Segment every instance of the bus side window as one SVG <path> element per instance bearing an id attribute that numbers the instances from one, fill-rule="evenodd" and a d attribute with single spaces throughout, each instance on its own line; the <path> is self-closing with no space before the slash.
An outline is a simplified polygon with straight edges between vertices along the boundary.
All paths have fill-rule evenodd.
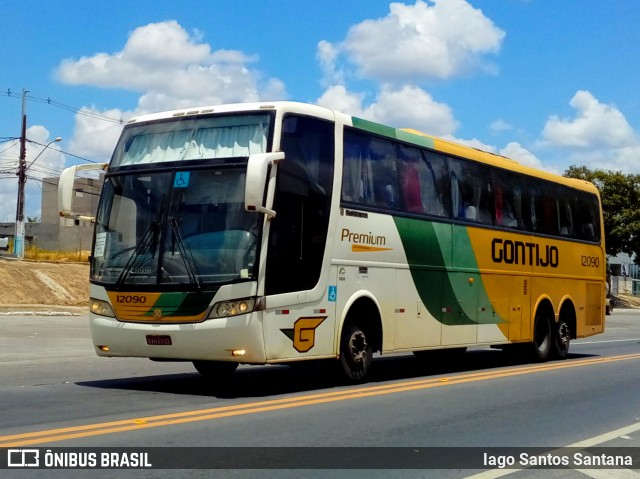
<path id="1" fill-rule="evenodd" d="M 450 158 L 449 164 L 452 171 L 451 179 L 452 204 L 454 217 L 474 222 L 492 225 L 495 207 L 489 169 L 474 162 Z"/>
<path id="2" fill-rule="evenodd" d="M 371 189 L 372 180 L 368 150 L 365 139 L 358 135 L 346 129 L 344 136 L 344 160 L 343 165 L 342 200 L 355 203 L 365 204 L 369 204 L 369 198 L 373 196 Z"/>
<path id="3" fill-rule="evenodd" d="M 463 203 L 459 180 L 455 171 L 452 171 L 450 177 L 451 202 L 452 214 L 453 218 L 459 218 L 463 217 L 464 213 Z"/>
<path id="4" fill-rule="evenodd" d="M 393 142 L 345 130 L 344 139 L 344 160 L 343 173 L 342 200 L 369 206 L 392 210 L 398 210 L 399 201 L 396 146 Z"/>
<path id="5" fill-rule="evenodd" d="M 422 150 L 421 154 L 422 158 L 421 164 L 422 201 L 427 213 L 436 216 L 449 216 L 448 207 L 449 203 L 447 194 L 450 189 L 446 185 L 448 174 L 446 159 L 442 156 Z"/>
<path id="6" fill-rule="evenodd" d="M 572 237 L 574 236 L 574 232 L 573 217 L 572 212 L 571 203 L 568 197 L 562 197 L 557 201 L 558 207 L 558 214 L 560 225 L 560 232 L 559 230 L 561 236 Z"/>
<path id="7" fill-rule="evenodd" d="M 400 167 L 401 188 L 402 210 L 411 213 L 424 213 L 425 211 L 422 198 L 423 194 L 422 189 L 420 169 L 420 151 L 417 149 L 400 145 L 399 149 Z"/>
<path id="8" fill-rule="evenodd" d="M 372 160 L 371 166 L 373 173 L 374 205 L 384 209 L 397 210 L 399 205 L 397 165 L 397 145 L 390 141 L 374 138 L 370 143 L 370 157 Z"/>
<path id="9" fill-rule="evenodd" d="M 513 174 L 500 170 L 495 170 L 492 176 L 492 182 L 494 191 L 495 217 L 495 225 L 504 227 L 521 229 L 523 224 L 522 217 L 522 194 L 520 184 L 522 180 Z"/>
<path id="10" fill-rule="evenodd" d="M 406 161 L 402 163 L 401 186 L 403 205 L 403 210 L 412 213 L 424 213 L 424 208 L 422 202 L 420 179 L 417 161 Z"/>
<path id="11" fill-rule="evenodd" d="M 575 233 L 581 239 L 588 241 L 600 241 L 600 225 L 598 212 L 599 208 L 597 199 L 594 195 L 580 192 L 575 199 L 573 213 L 574 211 L 574 222 L 576 230 Z"/>
<path id="12" fill-rule="evenodd" d="M 478 197 L 476 200 L 478 211 L 478 221 L 483 224 L 491 225 L 495 224 L 495 190 L 492 186 L 490 174 L 490 170 L 484 166 L 479 165 L 478 170 L 479 175 L 475 179 L 477 183 L 476 190 Z"/>

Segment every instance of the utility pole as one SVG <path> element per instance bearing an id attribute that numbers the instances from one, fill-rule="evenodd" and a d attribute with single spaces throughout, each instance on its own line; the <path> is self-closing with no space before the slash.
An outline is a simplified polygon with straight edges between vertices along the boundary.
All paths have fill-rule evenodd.
<path id="1" fill-rule="evenodd" d="M 26 95 L 28 91 L 23 89 L 22 94 L 22 120 L 21 129 L 20 150 L 18 175 L 18 194 L 16 216 L 16 222 L 14 240 L 14 255 L 20 258 L 24 257 L 25 226 L 24 219 L 24 200 L 26 177 L 26 125 L 27 121 L 26 116 Z"/>

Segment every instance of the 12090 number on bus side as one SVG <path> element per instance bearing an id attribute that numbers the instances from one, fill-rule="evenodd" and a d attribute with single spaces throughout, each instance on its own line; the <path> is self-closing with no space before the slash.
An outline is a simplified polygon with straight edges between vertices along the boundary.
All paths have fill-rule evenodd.
<path id="1" fill-rule="evenodd" d="M 600 266 L 600 258 L 599 258 L 595 256 L 590 256 L 582 255 L 581 258 L 581 265 L 584 267 L 589 267 L 596 268 Z"/>
<path id="2" fill-rule="evenodd" d="M 117 295 L 116 300 L 117 303 L 134 304 L 142 304 L 146 303 L 146 299 L 148 299 L 144 296 L 134 295 Z"/>

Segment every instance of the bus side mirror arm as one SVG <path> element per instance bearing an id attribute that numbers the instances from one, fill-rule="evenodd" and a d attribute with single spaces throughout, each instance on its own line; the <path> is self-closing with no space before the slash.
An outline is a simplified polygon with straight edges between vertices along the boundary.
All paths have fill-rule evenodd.
<path id="1" fill-rule="evenodd" d="M 264 153 L 249 155 L 245 185 L 245 210 L 249 212 L 255 212 L 267 214 L 268 219 L 274 218 L 277 214 L 272 208 L 275 189 L 275 180 L 276 168 L 269 169 L 270 166 L 278 163 L 285 158 L 284 152 L 276 152 L 272 153 Z"/>
<path id="2" fill-rule="evenodd" d="M 59 216 L 91 222 L 95 222 L 95 217 L 81 215 L 72 211 L 72 202 L 75 190 L 74 189 L 76 171 L 101 170 L 107 171 L 108 164 L 104 163 L 102 164 L 91 164 L 77 165 L 67 168 L 61 173 L 58 184 L 58 192 L 57 196 Z"/>

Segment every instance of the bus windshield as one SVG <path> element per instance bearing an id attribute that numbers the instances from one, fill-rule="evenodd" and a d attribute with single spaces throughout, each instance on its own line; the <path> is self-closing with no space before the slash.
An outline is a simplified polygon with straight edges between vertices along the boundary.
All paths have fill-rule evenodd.
<path id="1" fill-rule="evenodd" d="M 218 284 L 253 279 L 257 244 L 258 215 L 245 212 L 243 198 L 246 168 L 217 165 L 203 168 L 202 164 L 191 168 L 140 171 L 106 176 L 96 224 L 94 254 L 92 259 L 91 278 L 96 282 L 125 287 L 129 285 L 180 285 L 198 289 L 209 282 Z"/>

